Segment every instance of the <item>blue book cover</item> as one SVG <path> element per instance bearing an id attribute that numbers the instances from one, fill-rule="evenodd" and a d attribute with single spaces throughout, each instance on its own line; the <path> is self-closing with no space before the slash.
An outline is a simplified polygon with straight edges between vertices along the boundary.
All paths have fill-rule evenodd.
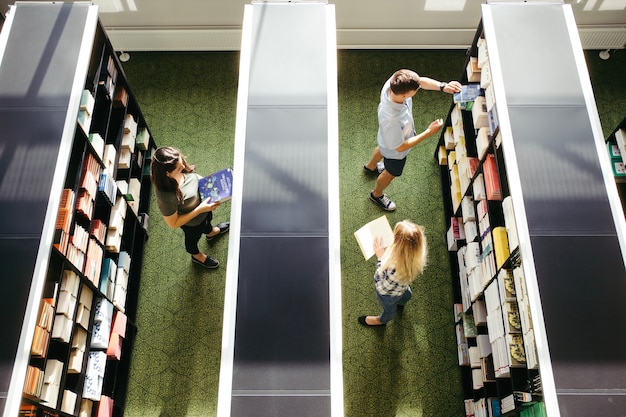
<path id="1" fill-rule="evenodd" d="M 454 93 L 453 98 L 453 102 L 458 103 L 473 102 L 477 97 L 481 95 L 481 89 L 479 84 L 470 84 L 466 85 L 463 85 L 460 92 Z"/>
<path id="2" fill-rule="evenodd" d="M 233 182 L 232 168 L 226 168 L 198 180 L 198 189 L 203 200 L 210 198 L 210 202 L 227 201 L 232 197 L 232 180 Z"/>

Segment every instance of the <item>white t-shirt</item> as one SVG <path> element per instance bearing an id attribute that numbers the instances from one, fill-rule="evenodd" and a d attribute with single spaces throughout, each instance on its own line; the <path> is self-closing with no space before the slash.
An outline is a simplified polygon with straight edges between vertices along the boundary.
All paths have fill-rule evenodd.
<path id="1" fill-rule="evenodd" d="M 415 135 L 415 131 L 412 110 L 412 98 L 407 98 L 402 104 L 394 102 L 390 98 L 390 80 L 387 80 L 381 91 L 380 102 L 378 108 L 378 117 L 379 125 L 377 141 L 380 150 L 383 156 L 390 159 L 403 159 L 409 153 L 410 149 L 400 152 L 396 150 L 405 140 Z"/>

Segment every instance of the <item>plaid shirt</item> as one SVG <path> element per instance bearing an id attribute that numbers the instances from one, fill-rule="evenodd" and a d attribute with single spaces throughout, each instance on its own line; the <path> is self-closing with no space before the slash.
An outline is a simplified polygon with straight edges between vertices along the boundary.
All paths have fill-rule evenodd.
<path id="1" fill-rule="evenodd" d="M 395 269 L 389 269 L 381 271 L 380 268 L 381 263 L 379 260 L 377 264 L 377 269 L 375 274 L 374 279 L 376 287 L 376 291 L 381 295 L 394 296 L 400 296 L 405 293 L 409 286 L 400 283 L 396 280 L 395 273 Z"/>

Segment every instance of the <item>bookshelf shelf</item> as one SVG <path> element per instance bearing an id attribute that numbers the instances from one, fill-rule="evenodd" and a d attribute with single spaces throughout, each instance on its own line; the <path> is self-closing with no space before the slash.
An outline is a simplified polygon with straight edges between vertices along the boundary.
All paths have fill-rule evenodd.
<path id="1" fill-rule="evenodd" d="M 618 351 L 625 337 L 609 325 L 625 309 L 621 301 L 626 295 L 624 259 L 625 224 L 619 200 L 606 156 L 599 152 L 605 140 L 596 134 L 601 131 L 582 50 L 573 35 L 575 26 L 569 5 L 513 2 L 482 5 L 482 17 L 460 78 L 463 85 L 479 82 L 482 94 L 463 109 L 453 102 L 433 157 L 440 164 L 448 247 L 453 275 L 458 277 L 454 308 L 460 366 L 464 380 L 466 416 L 502 415 L 519 417 L 547 415 L 551 417 L 617 413 L 626 407 L 625 403 L 598 393 L 598 384 L 608 391 L 626 389 L 618 369 L 597 366 L 597 358 L 611 357 L 611 363 L 621 363 L 626 354 Z M 526 62 L 540 62 L 541 76 L 537 77 L 527 70 Z M 565 96 L 557 85 L 570 85 Z M 613 141 L 626 121 L 606 141 Z M 582 161 L 579 156 L 581 152 L 588 156 Z M 589 280 L 601 273 L 603 278 Z"/>
<path id="2" fill-rule="evenodd" d="M 12 181 L 15 194 L 0 200 L 0 210 L 6 213 L 0 233 L 0 258 L 4 264 L 23 264 L 27 267 L 10 267 L 0 301 L 6 322 L 17 323 L 3 335 L 2 362 L 13 366 L 2 367 L 0 391 L 7 395 L 0 403 L 2 417 L 46 415 L 85 417 L 123 415 L 131 351 L 137 329 L 135 323 L 138 285 L 145 243 L 148 237 L 147 222 L 151 184 L 145 173 L 145 166 L 156 146 L 111 44 L 98 18 L 98 7 L 89 3 L 19 2 L 12 6 L 0 37 L 0 50 L 3 65 L 0 69 L 0 122 L 4 127 L 0 141 L 8 167 L 14 161 L 34 159 L 30 164 L 14 167 L 11 178 L 3 172 L 3 182 Z M 25 94 L 10 96 L 7 92 L 19 92 L 22 87 Z M 25 68 L 39 69 L 24 75 Z M 18 192 L 29 185 L 33 191 Z M 37 84 L 37 91 L 27 89 Z M 30 54 L 18 53 L 27 48 Z"/>

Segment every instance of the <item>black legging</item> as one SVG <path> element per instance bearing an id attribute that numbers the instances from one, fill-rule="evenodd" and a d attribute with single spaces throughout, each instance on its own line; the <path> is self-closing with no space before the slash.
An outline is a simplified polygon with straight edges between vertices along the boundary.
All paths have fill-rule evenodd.
<path id="1" fill-rule="evenodd" d="M 180 227 L 184 231 L 185 237 L 185 246 L 186 250 L 189 254 L 194 255 L 200 253 L 198 246 L 198 242 L 202 234 L 207 234 L 211 232 L 213 228 L 211 223 L 212 219 L 212 212 L 208 212 L 208 214 L 203 222 L 196 226 L 190 226 L 184 225 Z"/>

